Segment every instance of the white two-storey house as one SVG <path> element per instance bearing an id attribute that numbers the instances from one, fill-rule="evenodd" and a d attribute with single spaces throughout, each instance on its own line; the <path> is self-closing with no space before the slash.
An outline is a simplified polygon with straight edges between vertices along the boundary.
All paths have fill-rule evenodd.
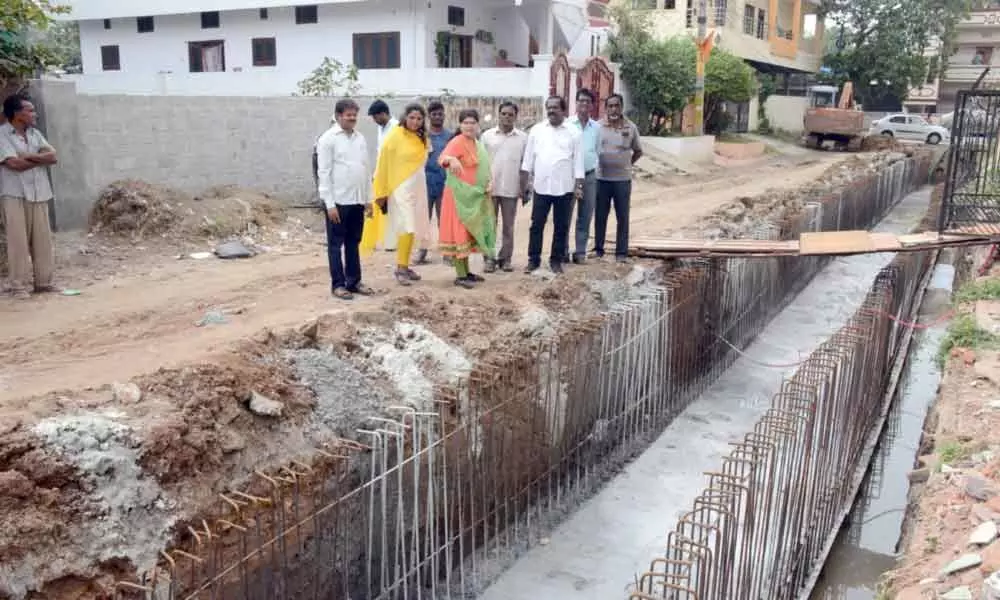
<path id="1" fill-rule="evenodd" d="M 459 95 L 543 95 L 548 86 L 548 65 L 554 52 L 573 47 L 588 24 L 587 0 L 330 0 L 294 5 L 282 0 L 68 0 L 72 12 L 58 18 L 79 21 L 83 74 L 75 77 L 81 93 L 216 95 L 287 95 L 296 92 L 297 84 L 327 57 L 358 68 L 358 94 L 436 94 L 446 91 Z"/>

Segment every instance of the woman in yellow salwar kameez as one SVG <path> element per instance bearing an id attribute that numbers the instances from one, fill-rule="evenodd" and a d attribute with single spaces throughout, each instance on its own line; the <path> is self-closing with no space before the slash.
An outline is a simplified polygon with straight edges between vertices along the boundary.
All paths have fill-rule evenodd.
<path id="1" fill-rule="evenodd" d="M 362 250 L 369 255 L 384 236 L 384 218 L 385 212 L 398 235 L 395 279 L 401 285 L 408 286 L 422 278 L 410 267 L 415 241 L 419 241 L 422 248 L 430 241 L 430 225 L 427 208 L 428 203 L 426 181 L 424 169 L 430 150 L 424 124 L 426 114 L 424 108 L 418 104 L 410 104 L 405 108 L 403 120 L 387 134 L 379 153 L 374 176 L 375 215 L 366 222 L 362 243 Z"/>

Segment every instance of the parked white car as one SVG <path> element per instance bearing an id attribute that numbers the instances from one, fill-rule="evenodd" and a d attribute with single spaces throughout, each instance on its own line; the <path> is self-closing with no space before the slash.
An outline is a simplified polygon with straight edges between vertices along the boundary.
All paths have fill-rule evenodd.
<path id="1" fill-rule="evenodd" d="M 942 126 L 930 124 L 923 116 L 908 114 L 893 114 L 872 122 L 871 133 L 895 137 L 901 140 L 909 140 L 925 142 L 929 144 L 938 144 L 949 139 L 949 130 Z"/>

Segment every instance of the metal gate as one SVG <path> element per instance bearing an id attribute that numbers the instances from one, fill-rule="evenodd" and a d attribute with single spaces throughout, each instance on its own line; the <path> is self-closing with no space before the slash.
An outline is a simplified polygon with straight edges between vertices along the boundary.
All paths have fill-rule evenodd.
<path id="1" fill-rule="evenodd" d="M 549 92 L 551 96 L 557 96 L 562 98 L 569 104 L 570 96 L 571 68 L 565 53 L 560 53 L 554 60 L 550 69 L 550 87 Z"/>
<path id="2" fill-rule="evenodd" d="M 938 231 L 975 234 L 1000 233 L 1000 143 L 1000 90 L 972 89 L 957 92 L 942 205 L 938 221 Z"/>
<path id="3" fill-rule="evenodd" d="M 747 133 L 749 130 L 749 118 L 750 106 L 749 102 L 736 103 L 727 101 L 724 105 L 725 111 L 729 114 L 731 118 L 727 126 L 727 131 L 734 133 Z"/>
<path id="4" fill-rule="evenodd" d="M 615 77 L 606 59 L 602 57 L 591 57 L 577 73 L 577 90 L 588 88 L 595 96 L 595 105 L 596 117 L 602 117 L 604 113 L 604 102 L 614 91 Z"/>

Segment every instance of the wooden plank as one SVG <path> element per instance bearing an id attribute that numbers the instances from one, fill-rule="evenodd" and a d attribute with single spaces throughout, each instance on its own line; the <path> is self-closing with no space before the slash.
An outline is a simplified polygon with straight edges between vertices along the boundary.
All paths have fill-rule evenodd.
<path id="1" fill-rule="evenodd" d="M 868 231 L 858 230 L 860 231 L 837 231 L 804 233 L 800 235 L 799 255 L 825 255 L 864 252 L 870 252 L 874 250 L 872 240 Z"/>
<path id="2" fill-rule="evenodd" d="M 869 235 L 874 249 L 882 251 L 894 251 L 902 249 L 903 245 L 896 234 L 886 233 L 870 233 Z"/>

